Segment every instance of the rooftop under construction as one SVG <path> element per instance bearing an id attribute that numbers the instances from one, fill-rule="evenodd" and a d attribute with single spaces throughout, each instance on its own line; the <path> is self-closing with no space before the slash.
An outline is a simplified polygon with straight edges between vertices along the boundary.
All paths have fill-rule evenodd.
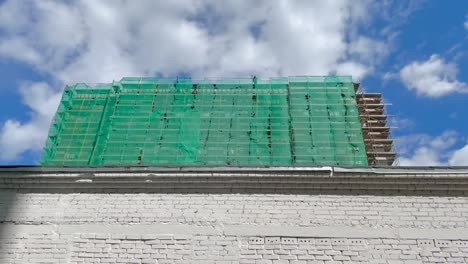
<path id="1" fill-rule="evenodd" d="M 49 132 L 41 163 L 47 165 L 184 165 L 282 166 L 331 165 L 347 166 L 392 165 L 396 154 L 392 151 L 393 141 L 389 139 L 390 129 L 386 124 L 386 117 L 381 94 L 356 93 L 359 85 L 352 82 L 351 76 L 327 76 L 323 77 L 302 76 L 296 77 L 261 79 L 256 78 L 203 80 L 193 80 L 189 78 L 124 78 L 113 83 L 92 85 L 81 83 L 66 87 L 63 96 Z"/>

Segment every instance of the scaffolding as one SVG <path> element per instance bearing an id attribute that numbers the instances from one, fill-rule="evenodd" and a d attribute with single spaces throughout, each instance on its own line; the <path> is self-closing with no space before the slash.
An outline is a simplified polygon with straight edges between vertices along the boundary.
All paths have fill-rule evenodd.
<path id="1" fill-rule="evenodd" d="M 324 77 L 302 76 L 298 77 L 259 79 L 255 77 L 243 79 L 193 80 L 189 78 L 124 78 L 120 81 L 107 84 L 78 84 L 67 86 L 49 132 L 41 163 L 47 165 L 204 165 L 262 166 L 321 165 L 368 166 L 368 156 L 363 135 L 368 129 L 362 129 L 354 84 L 350 76 L 328 76 Z"/>
<path id="2" fill-rule="evenodd" d="M 357 93 L 357 101 L 360 117 L 365 145 L 367 154 L 368 164 L 378 166 L 389 166 L 393 165 L 397 153 L 393 151 L 394 143 L 393 139 L 390 138 L 390 134 L 392 127 L 387 126 L 387 119 L 388 115 L 385 112 L 385 107 L 390 104 L 384 103 L 381 93 Z M 359 90 L 359 84 L 355 84 L 355 91 Z"/>

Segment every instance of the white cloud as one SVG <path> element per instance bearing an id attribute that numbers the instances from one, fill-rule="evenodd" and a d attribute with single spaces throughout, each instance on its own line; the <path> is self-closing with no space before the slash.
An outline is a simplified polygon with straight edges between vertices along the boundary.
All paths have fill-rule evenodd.
<path id="1" fill-rule="evenodd" d="M 397 139 L 397 151 L 401 153 L 401 155 L 398 159 L 398 166 L 439 166 L 446 165 L 455 166 L 468 165 L 468 144 L 460 149 L 453 149 L 456 143 L 460 141 L 459 135 L 455 131 L 448 130 L 441 134 L 440 136 L 434 137 L 424 134 L 417 134 Z"/>
<path id="2" fill-rule="evenodd" d="M 13 119 L 7 120 L 0 131 L 0 159 L 9 160 L 13 160 L 21 153 L 28 150 L 36 151 L 41 150 L 46 139 L 48 130 L 53 114 L 56 110 L 61 97 L 61 92 L 54 91 L 45 83 L 23 83 L 19 89 L 23 99 L 23 103 L 32 109 L 32 113 L 30 121 L 23 123 Z"/>
<path id="3" fill-rule="evenodd" d="M 12 18 L 9 14 L 0 20 L 0 28 L 8 32 L 6 40 L 14 39 L 19 48 L 15 50 L 6 46 L 0 54 L 28 62 L 43 71 L 49 72 L 63 82 L 88 81 L 92 82 L 107 81 L 130 75 L 152 75 L 156 73 L 173 76 L 181 72 L 189 72 L 197 76 L 248 76 L 255 74 L 267 76 L 274 75 L 330 74 L 345 69 L 360 76 L 371 72 L 375 58 L 386 55 L 386 46 L 383 41 L 354 33 L 351 40 L 346 39 L 348 32 L 356 32 L 357 23 L 366 17 L 367 1 L 300 2 L 284 2 L 259 1 L 254 8 L 249 2 L 190 1 L 165 2 L 143 1 L 136 5 L 130 2 L 98 1 L 66 2 L 45 0 L 41 1 L 7 1 L 0 8 L 2 14 L 20 13 L 28 15 Z M 258 37 L 251 33 L 251 27 L 258 26 Z"/>
<path id="4" fill-rule="evenodd" d="M 34 49 L 25 43 L 23 39 L 14 38 L 4 40 L 0 44 L 0 55 L 7 57 L 13 58 L 18 60 L 34 64 L 38 64 L 42 62 L 41 54 L 40 54 Z"/>
<path id="5" fill-rule="evenodd" d="M 468 144 L 466 144 L 463 148 L 456 150 L 451 157 L 449 161 L 449 164 L 455 166 L 464 166 L 468 165 Z"/>
<path id="6" fill-rule="evenodd" d="M 399 78 L 399 74 L 397 73 L 391 72 L 387 72 L 383 74 L 382 77 L 383 80 L 390 80 L 397 79 Z"/>
<path id="7" fill-rule="evenodd" d="M 363 64 L 351 61 L 347 62 L 345 62 L 340 64 L 337 68 L 336 70 L 336 74 L 341 75 L 352 75 L 354 80 L 358 82 L 359 82 L 361 78 L 362 78 L 370 72 L 370 69 Z"/>
<path id="8" fill-rule="evenodd" d="M 439 136 L 434 138 L 430 143 L 429 146 L 433 148 L 433 149 L 442 150 L 446 150 L 451 148 L 458 140 L 458 135 L 455 131 L 449 130 L 443 133 Z"/>
<path id="9" fill-rule="evenodd" d="M 396 117 L 397 116 L 390 116 L 388 119 L 388 123 L 391 127 L 395 127 L 399 129 L 407 129 L 412 127 L 416 124 L 415 123 L 412 119 L 406 118 L 400 116 Z"/>
<path id="10" fill-rule="evenodd" d="M 443 164 L 440 160 L 439 154 L 436 150 L 428 148 L 429 147 L 422 147 L 418 149 L 414 152 L 413 156 L 406 158 L 405 157 L 399 158 L 399 165 L 402 166 L 439 166 Z"/>
<path id="11" fill-rule="evenodd" d="M 383 42 L 366 37 L 360 35 L 354 42 L 350 44 L 349 49 L 349 53 L 357 56 L 364 61 L 377 62 L 381 60 L 382 58 L 386 56 L 389 51 L 389 47 Z"/>
<path id="12" fill-rule="evenodd" d="M 415 90 L 417 94 L 425 96 L 438 97 L 457 92 L 468 92 L 468 84 L 458 81 L 456 77 L 458 70 L 456 64 L 446 62 L 437 55 L 433 55 L 426 61 L 418 61 L 410 63 L 401 69 L 400 73 L 400 77 L 404 84 L 411 90 Z"/>
<path id="13" fill-rule="evenodd" d="M 175 76 L 181 73 L 190 73 L 195 77 L 229 77 L 258 75 L 262 77 L 296 75 L 352 74 L 359 78 L 371 73 L 379 58 L 386 56 L 388 47 L 383 39 L 374 39 L 358 30 L 362 23 L 369 23 L 371 3 L 366 1 L 258 1 L 254 6 L 248 1 L 218 1 L 214 0 L 198 1 L 139 1 L 137 5 L 132 1 L 96 1 L 92 0 L 76 1 L 23 1 L 7 0 L 0 5 L 0 57 L 6 57 L 27 63 L 40 72 L 52 77 L 55 87 L 78 82 L 109 82 L 125 76 L 141 76 L 156 75 Z M 31 121 L 24 123 L 9 119 L 3 126 L 0 147 L 3 158 L 13 159 L 24 150 L 40 148 L 55 108 L 37 109 L 32 106 L 44 103 L 44 98 L 31 98 L 21 94 L 32 111 Z M 50 94 L 51 89 L 43 84 L 44 94 Z M 14 141 L 8 142 L 7 138 L 15 135 Z M 25 135 L 34 135 L 34 139 L 30 139 Z"/>

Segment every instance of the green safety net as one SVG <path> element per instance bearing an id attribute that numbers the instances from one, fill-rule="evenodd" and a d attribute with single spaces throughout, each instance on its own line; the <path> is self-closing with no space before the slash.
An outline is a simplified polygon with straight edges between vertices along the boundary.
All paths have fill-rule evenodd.
<path id="1" fill-rule="evenodd" d="M 348 76 L 316 77 L 299 77 L 260 79 L 255 78 L 240 79 L 200 80 L 194 81 L 189 78 L 124 78 L 118 82 L 97 85 L 77 84 L 66 88 L 49 132 L 41 163 L 45 165 L 239 165 L 349 165 L 364 166 L 368 164 L 352 79 Z"/>

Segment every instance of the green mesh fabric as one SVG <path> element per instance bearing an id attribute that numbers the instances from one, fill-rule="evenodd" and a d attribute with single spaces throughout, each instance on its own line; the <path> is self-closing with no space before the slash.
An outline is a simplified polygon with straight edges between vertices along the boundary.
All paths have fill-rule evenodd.
<path id="1" fill-rule="evenodd" d="M 258 78 L 209 80 L 145 78 L 124 78 L 117 83 L 93 85 L 79 84 L 66 87 L 58 110 L 51 126 L 41 163 L 45 165 L 250 165 L 268 166 L 273 165 L 347 165 L 366 166 L 367 161 L 353 84 L 350 76 L 338 77 L 298 77 L 263 79 Z"/>

